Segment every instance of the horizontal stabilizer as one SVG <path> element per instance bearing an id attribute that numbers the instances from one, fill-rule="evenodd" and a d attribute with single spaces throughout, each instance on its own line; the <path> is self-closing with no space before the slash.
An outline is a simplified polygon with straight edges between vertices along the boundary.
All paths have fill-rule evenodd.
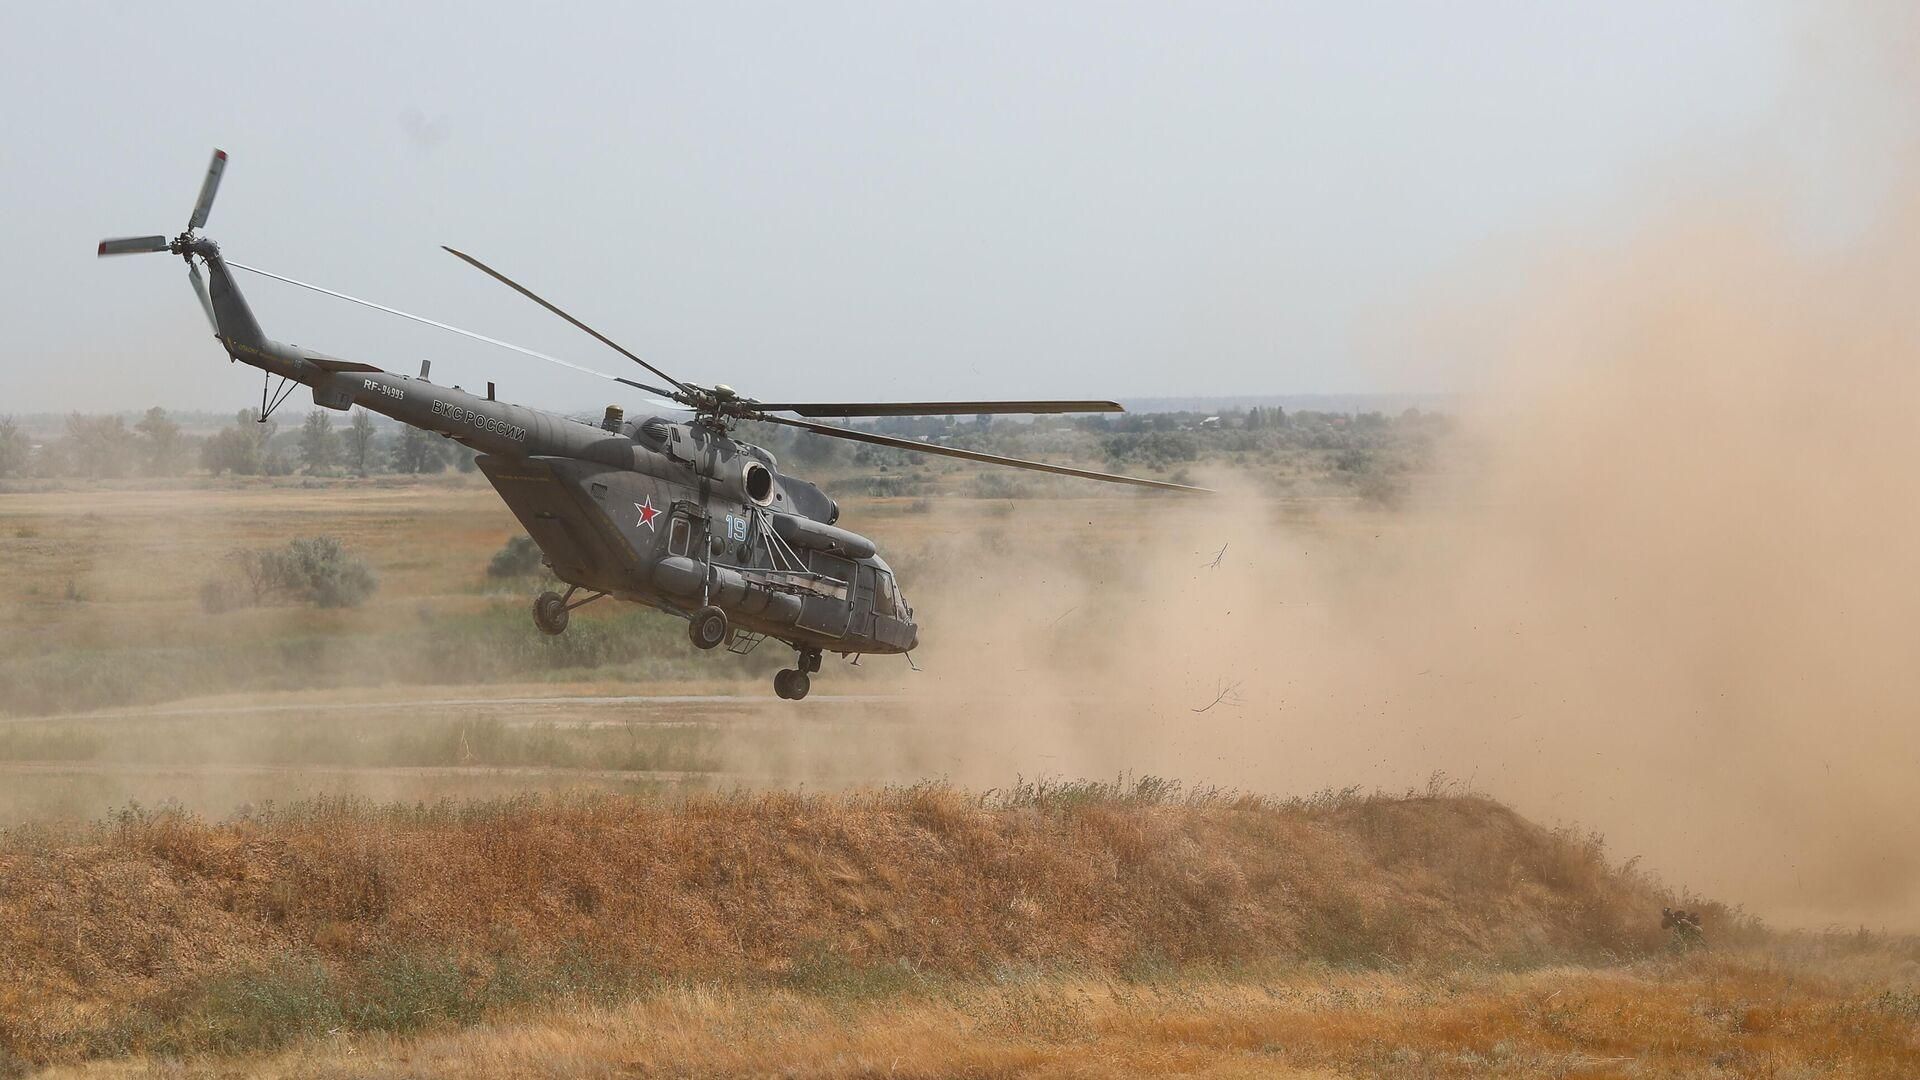
<path id="1" fill-rule="evenodd" d="M 376 366 L 360 362 L 346 360 L 319 354 L 305 353 L 301 358 L 328 372 L 357 372 L 378 373 L 384 370 Z"/>

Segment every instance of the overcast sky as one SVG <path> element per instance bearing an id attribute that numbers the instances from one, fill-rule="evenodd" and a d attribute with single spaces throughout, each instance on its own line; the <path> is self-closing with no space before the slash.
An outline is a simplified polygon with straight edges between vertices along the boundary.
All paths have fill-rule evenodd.
<path id="1" fill-rule="evenodd" d="M 0 267 L 0 410 L 241 407 L 258 392 L 256 371 L 228 366 L 208 335 L 179 261 L 155 255 L 95 260 L 97 239 L 182 229 L 212 147 L 232 155 L 207 231 L 235 258 L 626 375 L 631 365 L 438 249 L 449 243 L 483 258 L 677 375 L 772 397 L 1104 396 L 1436 390 L 1362 350 L 1371 327 L 1453 270 L 1533 232 L 1604 224 L 1627 192 L 1677 159 L 1775 126 L 1800 45 L 1793 11 L 1772 4 L 1610 1 L 1587 4 L 618 4 L 11 4 L 0 18 L 0 191 L 13 251 Z M 270 336 L 406 372 L 431 356 L 437 382 L 499 381 L 504 398 L 570 408 L 615 399 L 606 383 L 245 275 L 241 285 Z"/>

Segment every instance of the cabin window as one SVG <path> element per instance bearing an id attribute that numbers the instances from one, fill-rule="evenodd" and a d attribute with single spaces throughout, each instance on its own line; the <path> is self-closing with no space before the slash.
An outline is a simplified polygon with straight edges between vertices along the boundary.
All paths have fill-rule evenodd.
<path id="1" fill-rule="evenodd" d="M 690 538 L 690 522 L 686 517 L 677 515 L 671 519 L 668 548 L 670 555 L 683 556 L 688 553 Z"/>
<path id="2" fill-rule="evenodd" d="M 813 573 L 833 579 L 849 587 L 853 586 L 855 575 L 855 565 L 848 560 L 816 550 L 808 553 L 808 564 Z"/>

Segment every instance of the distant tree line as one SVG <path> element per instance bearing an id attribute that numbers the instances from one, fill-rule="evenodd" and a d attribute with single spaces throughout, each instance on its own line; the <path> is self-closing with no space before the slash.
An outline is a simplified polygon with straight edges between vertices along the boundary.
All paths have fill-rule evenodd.
<path id="1" fill-rule="evenodd" d="M 367 476 L 382 473 L 433 474 L 450 468 L 471 471 L 474 455 L 469 449 L 439 435 L 376 418 L 357 408 L 348 423 L 336 423 L 331 410 L 313 409 L 297 426 L 285 431 L 275 418 L 261 424 L 256 409 L 241 409 L 229 424 L 210 433 L 190 434 L 165 410 L 155 406 L 130 424 L 120 415 L 68 414 L 59 434 L 37 438 L 12 417 L 0 417 L 0 478 L 78 478 L 175 477 L 197 472 L 243 476 Z"/>
<path id="2" fill-rule="evenodd" d="M 1432 450 L 1453 426 L 1448 416 L 1411 408 L 1396 414 L 1287 411 L 1276 405 L 1211 414 L 1197 412 L 1033 417 L 901 417 L 854 425 L 909 439 L 1022 458 L 1084 463 L 1124 471 L 1184 475 L 1188 467 L 1211 463 L 1330 481 L 1375 502 L 1394 503 L 1410 475 L 1428 467 Z M 285 430 L 275 421 L 260 423 L 251 408 L 209 431 L 206 416 L 195 417 L 201 430 L 191 434 L 167 411 L 154 407 L 129 424 L 124 416 L 69 414 L 59 432 L 36 440 L 15 420 L 0 417 L 0 477 L 164 477 L 196 473 L 240 476 L 422 474 L 473 469 L 474 453 L 454 441 L 356 409 L 347 423 L 340 423 L 330 410 L 316 409 Z M 804 435 L 789 427 L 744 421 L 735 434 L 774 453 L 785 470 L 803 475 L 861 472 L 891 478 L 929 462 L 926 457 L 901 449 Z"/>
<path id="3" fill-rule="evenodd" d="M 1275 405 L 1214 414 L 1193 412 L 1032 417 L 902 417 L 877 420 L 869 427 L 895 436 L 1009 456 L 1103 463 L 1111 467 L 1167 470 L 1206 460 L 1253 466 L 1312 459 L 1343 473 L 1366 473 L 1383 457 L 1410 464 L 1423 462 L 1438 439 L 1452 429 L 1448 416 L 1410 408 L 1396 415 L 1377 412 L 1339 413 L 1304 410 L 1291 413 Z M 907 451 L 868 445 L 852 446 L 794 435 L 791 429 L 757 426 L 747 437 L 779 453 L 787 446 L 802 455 L 802 465 L 826 451 L 837 462 L 882 469 L 909 466 L 917 457 Z"/>

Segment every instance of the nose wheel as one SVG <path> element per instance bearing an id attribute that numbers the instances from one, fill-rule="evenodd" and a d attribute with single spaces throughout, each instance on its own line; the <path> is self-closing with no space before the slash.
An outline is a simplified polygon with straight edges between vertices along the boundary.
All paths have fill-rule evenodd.
<path id="1" fill-rule="evenodd" d="M 810 688 L 810 678 L 806 672 L 793 669 L 783 669 L 774 676 L 774 688 L 777 696 L 783 699 L 796 701 L 805 698 Z"/>
<path id="2" fill-rule="evenodd" d="M 805 698 L 810 688 L 809 673 L 820 671 L 822 655 L 819 649 L 802 649 L 798 655 L 796 668 L 780 670 L 774 677 L 774 688 L 778 697 L 788 700 L 800 700 Z"/>

